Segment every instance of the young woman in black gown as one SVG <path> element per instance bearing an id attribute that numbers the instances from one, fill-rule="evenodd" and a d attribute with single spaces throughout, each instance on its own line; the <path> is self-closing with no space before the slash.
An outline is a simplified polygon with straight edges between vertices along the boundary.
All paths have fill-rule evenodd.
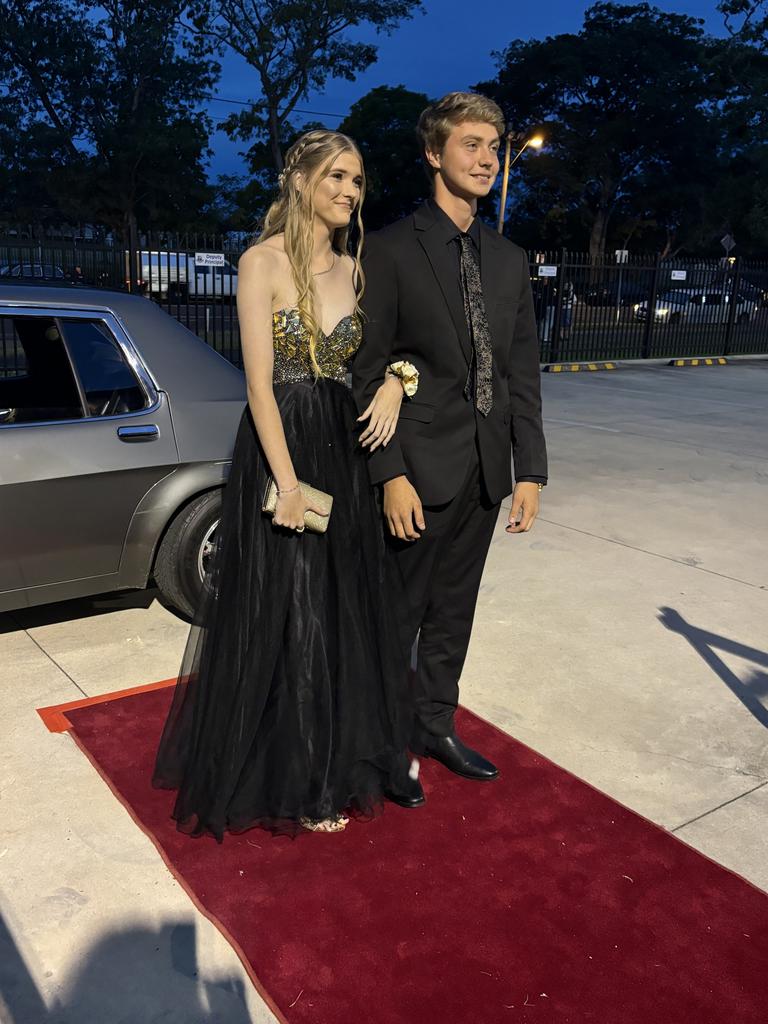
<path id="1" fill-rule="evenodd" d="M 238 433 L 224 501 L 213 568 L 189 638 L 174 698 L 157 755 L 154 785 L 179 790 L 173 814 L 182 831 L 216 836 L 258 825 L 280 833 L 342 830 L 350 815 L 367 816 L 379 809 L 385 796 L 407 804 L 411 781 L 406 751 L 412 720 L 402 648 L 397 636 L 394 581 L 388 580 L 381 520 L 367 476 L 366 449 L 388 441 L 396 422 L 404 390 L 396 377 L 388 376 L 360 422 L 346 379 L 347 364 L 362 340 L 358 298 L 363 284 L 359 256 L 346 253 L 352 216 L 359 224 L 364 188 L 362 160 L 353 141 L 338 133 L 322 130 L 304 134 L 287 154 L 278 197 L 269 210 L 260 240 L 241 257 L 237 298 L 248 399 Z M 304 531 L 305 511 L 328 512 L 320 503 L 305 499 L 299 480 L 334 497 L 326 533 Z M 274 478 L 279 492 L 274 520 L 261 513 L 269 477 Z"/>

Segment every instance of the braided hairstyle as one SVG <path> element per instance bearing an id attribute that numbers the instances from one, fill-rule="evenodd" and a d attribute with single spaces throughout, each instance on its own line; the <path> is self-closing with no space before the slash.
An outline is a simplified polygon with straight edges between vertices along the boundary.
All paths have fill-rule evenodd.
<path id="1" fill-rule="evenodd" d="M 258 244 L 275 235 L 283 233 L 285 251 L 290 263 L 297 296 L 297 305 L 301 319 L 308 333 L 310 359 L 316 374 L 321 375 L 316 353 L 319 325 L 316 313 L 316 296 L 311 265 L 313 249 L 314 194 L 316 186 L 331 169 L 337 158 L 343 153 L 352 153 L 363 164 L 360 152 L 352 139 L 341 133 L 324 129 L 316 129 L 302 134 L 286 153 L 284 169 L 278 177 L 279 194 L 267 212 Z M 361 209 L 365 191 L 364 171 L 359 205 L 354 212 L 358 229 L 358 243 L 353 257 L 356 266 L 354 278 L 357 286 L 357 304 L 362 294 L 364 281 L 360 258 L 363 241 Z M 348 253 L 349 231 L 349 226 L 335 230 L 332 240 L 333 249 L 338 253 Z M 301 184 L 296 180 L 301 174 Z"/>

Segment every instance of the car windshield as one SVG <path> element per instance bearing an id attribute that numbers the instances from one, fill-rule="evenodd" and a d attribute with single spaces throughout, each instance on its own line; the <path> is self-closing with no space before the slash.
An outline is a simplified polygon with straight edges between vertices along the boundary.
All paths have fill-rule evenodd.
<path id="1" fill-rule="evenodd" d="M 684 304 L 689 301 L 689 297 L 683 293 L 672 291 L 664 294 L 660 297 L 659 301 L 668 302 L 678 304 Z"/>

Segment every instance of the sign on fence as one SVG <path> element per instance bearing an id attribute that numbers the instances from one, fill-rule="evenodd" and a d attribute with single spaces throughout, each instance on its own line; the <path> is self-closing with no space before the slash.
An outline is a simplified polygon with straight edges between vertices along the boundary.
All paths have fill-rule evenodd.
<path id="1" fill-rule="evenodd" d="M 557 277 L 557 269 L 558 269 L 556 265 L 538 265 L 538 277 Z"/>
<path id="2" fill-rule="evenodd" d="M 616 249 L 615 252 L 616 263 L 624 263 L 628 262 L 629 258 L 629 250 L 625 249 Z"/>
<path id="3" fill-rule="evenodd" d="M 195 252 L 195 266 L 209 267 L 212 266 L 225 266 L 225 257 L 223 253 L 215 253 Z"/>
<path id="4" fill-rule="evenodd" d="M 685 281 L 687 277 L 687 271 L 685 270 L 673 269 L 671 272 L 671 279 L 674 281 Z"/>

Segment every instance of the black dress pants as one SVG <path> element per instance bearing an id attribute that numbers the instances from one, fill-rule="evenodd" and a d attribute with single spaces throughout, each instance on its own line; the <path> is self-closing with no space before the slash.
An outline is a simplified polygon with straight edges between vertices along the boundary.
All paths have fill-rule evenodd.
<path id="1" fill-rule="evenodd" d="M 481 578 L 500 505 L 490 502 L 483 486 L 478 454 L 474 450 L 465 481 L 457 495 L 448 503 L 434 507 L 424 506 L 426 529 L 416 542 L 392 541 L 390 546 L 406 595 L 402 620 L 403 638 L 410 650 L 418 637 L 413 685 L 417 721 L 413 747 L 417 751 L 424 732 L 438 736 L 452 735 L 454 714 L 459 700 L 459 681 L 468 648 Z"/>

